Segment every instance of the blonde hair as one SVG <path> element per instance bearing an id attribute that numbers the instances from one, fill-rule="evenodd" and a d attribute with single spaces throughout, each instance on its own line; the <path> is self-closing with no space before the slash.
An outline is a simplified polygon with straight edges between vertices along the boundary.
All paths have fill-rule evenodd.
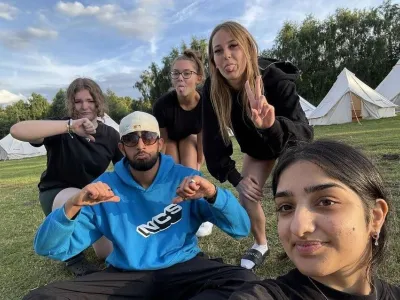
<path id="1" fill-rule="evenodd" d="M 97 114 L 97 116 L 103 118 L 106 110 L 106 105 L 104 96 L 102 91 L 99 85 L 94 81 L 88 78 L 77 78 L 70 84 L 67 90 L 67 110 L 70 116 L 74 119 L 78 118 L 78 113 L 75 109 L 75 94 L 82 90 L 87 90 L 91 95 L 95 103 Z"/>
<path id="2" fill-rule="evenodd" d="M 211 34 L 208 46 L 208 53 L 210 61 L 209 68 L 211 80 L 211 91 L 210 96 L 213 107 L 218 120 L 221 134 L 226 145 L 230 143 L 228 128 L 232 128 L 231 116 L 232 102 L 229 84 L 216 67 L 215 62 L 212 42 L 213 38 L 218 31 L 223 30 L 230 34 L 235 41 L 236 41 L 243 52 L 246 60 L 246 68 L 243 74 L 243 88 L 247 79 L 254 92 L 256 76 L 260 75 L 258 64 L 258 47 L 256 41 L 245 27 L 236 22 L 228 21 L 216 26 Z M 249 117 L 251 117 L 251 112 L 248 99 L 246 94 L 242 88 L 239 92 L 242 100 L 242 104 L 245 109 L 243 113 L 246 112 Z"/>
<path id="3" fill-rule="evenodd" d="M 176 62 L 176 61 L 181 60 L 185 60 L 190 61 L 194 63 L 197 75 L 201 77 L 202 81 L 204 81 L 204 73 L 205 75 L 204 69 L 203 58 L 200 52 L 192 50 L 193 49 L 186 49 L 182 54 L 175 58 L 171 65 L 171 70 Z"/>

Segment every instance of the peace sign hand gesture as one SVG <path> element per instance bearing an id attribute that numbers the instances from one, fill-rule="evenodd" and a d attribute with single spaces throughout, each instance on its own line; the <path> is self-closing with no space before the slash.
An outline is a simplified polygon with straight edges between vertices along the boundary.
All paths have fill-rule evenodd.
<path id="1" fill-rule="evenodd" d="M 265 97 L 261 92 L 261 76 L 257 76 L 256 81 L 255 88 L 255 92 L 254 94 L 250 86 L 249 81 L 246 81 L 245 86 L 247 97 L 248 97 L 252 115 L 251 114 L 251 119 L 257 129 L 268 129 L 274 124 L 275 120 L 275 108 L 271 105 L 269 105 Z"/>

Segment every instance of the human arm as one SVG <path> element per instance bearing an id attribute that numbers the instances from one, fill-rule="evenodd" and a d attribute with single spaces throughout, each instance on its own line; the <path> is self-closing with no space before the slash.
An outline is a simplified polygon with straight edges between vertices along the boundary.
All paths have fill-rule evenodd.
<path id="1" fill-rule="evenodd" d="M 69 120 L 31 120 L 27 121 L 23 121 L 15 124 L 10 128 L 10 132 L 13 137 L 19 140 L 32 143 L 33 144 L 42 144 L 45 138 L 57 135 L 68 133 Z M 75 120 L 71 120 L 70 125 L 70 130 L 78 135 L 90 138 L 93 142 L 95 138 L 91 135 L 97 131 L 94 128 L 93 124 L 90 120 L 86 118 Z"/>
<path id="2" fill-rule="evenodd" d="M 120 200 L 112 192 L 108 190 L 108 186 L 100 182 L 88 185 L 77 194 L 70 198 L 63 207 L 55 210 L 47 217 L 37 231 L 34 242 L 34 250 L 40 255 L 60 260 L 65 260 L 79 253 L 88 247 L 96 241 L 102 236 L 101 232 L 97 229 L 94 219 L 95 217 L 93 211 L 89 206 L 98 204 L 104 202 L 115 202 Z"/>
<path id="3" fill-rule="evenodd" d="M 203 86 L 202 99 L 202 105 L 203 109 L 202 114 L 203 122 L 202 133 L 203 151 L 208 171 L 209 171 L 211 175 L 222 183 L 228 180 L 234 187 L 238 184 L 242 178 L 241 175 L 236 168 L 236 163 L 231 157 L 233 153 L 232 143 L 225 144 L 225 143 L 221 135 L 217 117 L 213 108 L 210 97 L 211 80 L 208 78 Z"/>

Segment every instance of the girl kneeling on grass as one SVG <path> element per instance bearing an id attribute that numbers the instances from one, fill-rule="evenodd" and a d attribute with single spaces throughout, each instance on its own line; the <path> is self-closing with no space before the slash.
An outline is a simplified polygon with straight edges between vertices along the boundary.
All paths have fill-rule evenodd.
<path id="1" fill-rule="evenodd" d="M 297 268 L 278 278 L 244 284 L 240 291 L 231 296 L 230 300 L 275 299 L 284 300 L 288 299 L 339 300 L 347 299 L 370 300 L 400 299 L 400 289 L 377 278 L 376 270 L 383 257 L 387 246 L 388 234 L 387 216 L 389 209 L 389 198 L 381 177 L 374 165 L 364 155 L 347 145 L 332 141 L 317 141 L 311 144 L 306 144 L 287 151 L 281 156 L 274 172 L 272 185 L 278 217 L 278 232 L 280 240 L 287 255 Z"/>
<path id="2" fill-rule="evenodd" d="M 118 147 L 119 133 L 111 127 L 97 121 L 98 117 L 104 117 L 105 101 L 101 89 L 96 82 L 87 78 L 78 78 L 71 83 L 67 90 L 67 100 L 68 116 L 60 119 L 22 121 L 12 126 L 10 132 L 13 137 L 19 140 L 28 142 L 37 147 L 44 145 L 47 151 L 47 169 L 43 172 L 39 184 L 39 198 L 43 211 L 46 216 L 56 209 L 64 205 L 66 201 L 99 176 L 106 170 L 112 160 L 115 165 L 123 156 Z M 66 261 L 66 267 L 77 276 L 88 274 L 99 270 L 86 261 L 82 253 Z M 112 251 L 112 244 L 107 238 L 103 237 L 93 245 L 97 256 L 102 259 L 106 258 Z"/>
<path id="3" fill-rule="evenodd" d="M 202 104 L 201 95 L 196 88 L 204 81 L 204 67 L 200 57 L 197 53 L 190 49 L 187 49 L 172 62 L 170 73 L 173 88 L 156 101 L 153 108 L 153 113 L 159 123 L 161 136 L 165 141 L 163 152 L 168 155 L 172 156 L 175 162 L 199 171 L 204 159 L 202 141 Z M 196 235 L 202 237 L 212 234 L 213 223 L 205 222 L 200 227 Z"/>

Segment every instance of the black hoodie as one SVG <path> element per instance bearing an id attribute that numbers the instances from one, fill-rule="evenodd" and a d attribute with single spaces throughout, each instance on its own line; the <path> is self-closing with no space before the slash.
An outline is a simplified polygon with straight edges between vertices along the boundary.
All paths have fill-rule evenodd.
<path id="1" fill-rule="evenodd" d="M 300 141 L 311 141 L 313 137 L 313 128 L 309 125 L 304 112 L 300 106 L 299 97 L 296 91 L 296 86 L 294 82 L 299 77 L 299 70 L 293 64 L 259 57 L 259 66 L 264 86 L 264 94 L 269 104 L 273 105 L 275 109 L 276 120 L 272 127 L 264 130 L 257 129 L 249 117 L 244 113 L 240 95 L 240 91 L 231 90 L 232 108 L 231 115 L 232 129 L 243 153 L 260 160 L 277 159 L 286 146 L 295 144 Z M 234 187 L 240 182 L 241 176 L 235 166 L 235 162 L 230 158 L 233 153 L 232 143 L 225 145 L 219 129 L 218 121 L 211 102 L 210 95 L 211 85 L 210 78 L 207 78 L 203 88 L 203 149 L 208 169 L 212 176 L 222 182 L 229 181 Z"/>

